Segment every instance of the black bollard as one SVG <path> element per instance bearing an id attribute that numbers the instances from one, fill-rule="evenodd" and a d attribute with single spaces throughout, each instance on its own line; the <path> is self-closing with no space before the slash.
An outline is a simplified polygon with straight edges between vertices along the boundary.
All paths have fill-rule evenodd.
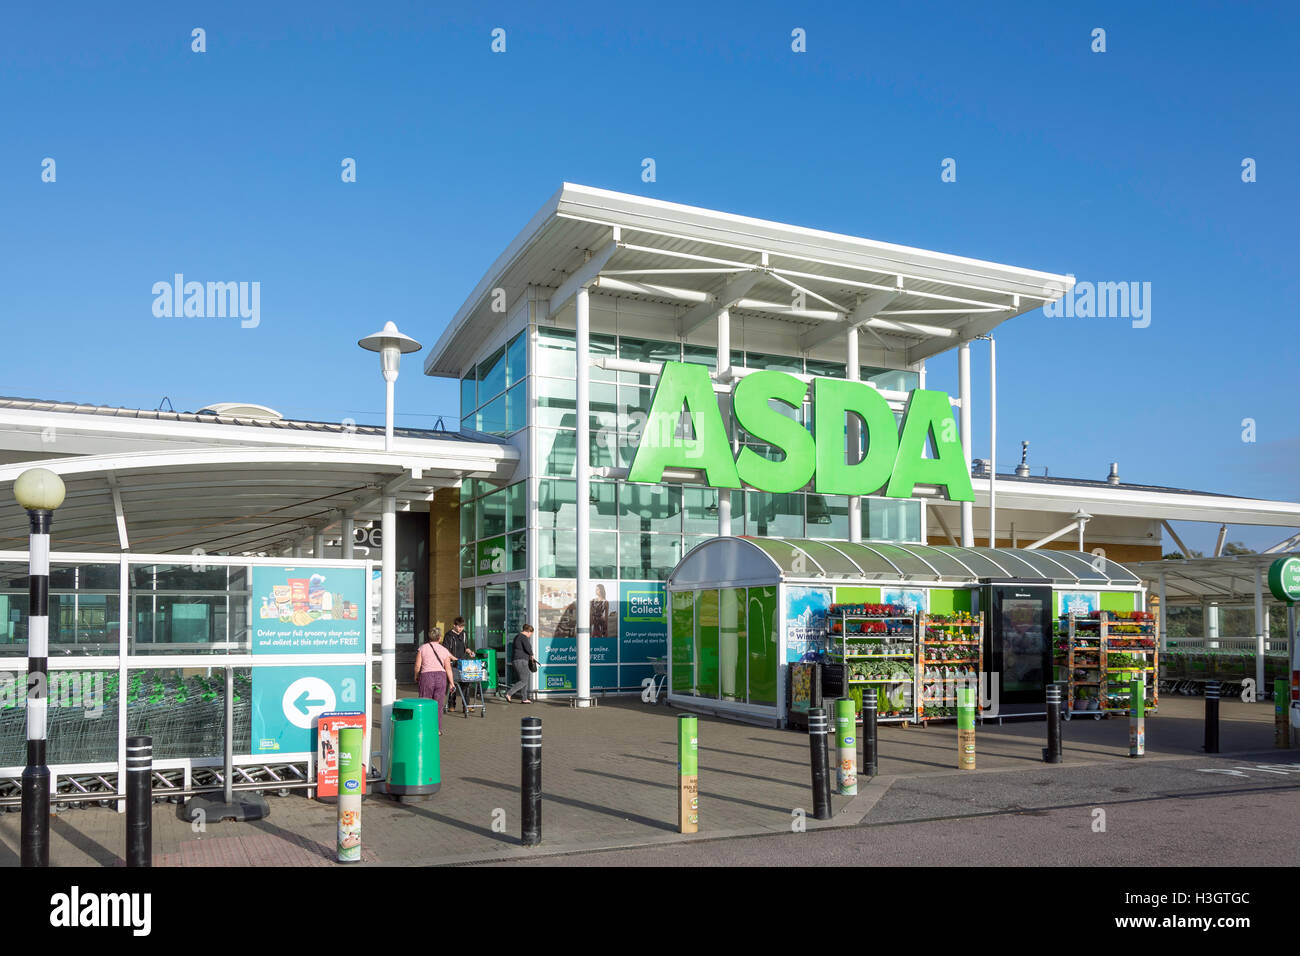
<path id="1" fill-rule="evenodd" d="M 1205 724 L 1205 739 L 1204 750 L 1208 753 L 1220 753 L 1219 736 L 1219 716 L 1220 682 L 1216 680 L 1211 680 L 1206 683 L 1205 697 L 1206 701 Z"/>
<path id="2" fill-rule="evenodd" d="M 1044 763 L 1062 763 L 1061 717 L 1062 701 L 1060 684 L 1055 683 L 1047 685 L 1046 696 L 1047 746 L 1042 750 Z"/>
<path id="3" fill-rule="evenodd" d="M 814 811 L 814 818 L 820 820 L 829 820 L 832 816 L 830 775 L 825 740 L 828 724 L 824 709 L 820 706 L 809 708 L 809 732 Z"/>
<path id="4" fill-rule="evenodd" d="M 152 763 L 152 738 L 148 736 L 133 736 L 127 738 L 126 811 L 126 862 L 128 867 L 150 867 L 152 863 L 152 789 L 151 785 Z"/>
<path id="5" fill-rule="evenodd" d="M 522 808 L 521 812 L 522 828 L 522 845 L 531 847 L 541 842 L 541 752 L 542 740 L 541 719 L 534 716 L 521 719 L 521 746 L 522 768 L 521 788 Z"/>
<path id="6" fill-rule="evenodd" d="M 878 771 L 878 747 L 877 722 L 878 702 L 874 691 L 870 689 L 864 694 L 862 714 L 862 728 L 861 735 L 863 743 L 863 756 L 860 771 L 862 776 L 875 776 Z"/>

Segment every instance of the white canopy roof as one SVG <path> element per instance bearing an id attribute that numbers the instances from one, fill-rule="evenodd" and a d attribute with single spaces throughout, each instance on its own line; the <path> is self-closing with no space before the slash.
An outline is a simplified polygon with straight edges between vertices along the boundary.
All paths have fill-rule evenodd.
<path id="1" fill-rule="evenodd" d="M 1008 319 L 1060 298 L 1075 282 L 1070 277 L 565 183 L 499 256 L 453 318 L 425 361 L 427 375 L 459 376 L 505 316 L 494 308 L 494 289 L 504 289 L 510 306 L 532 288 L 548 292 L 552 315 L 570 307 L 577 285 L 587 285 L 595 293 L 680 305 L 677 329 L 662 332 L 686 335 L 694 327 L 712 321 L 720 308 L 729 307 L 733 316 L 796 327 L 803 352 L 844 335 L 851 325 L 862 327 L 862 362 L 901 369 L 988 331 Z M 794 291 L 805 293 L 801 309 L 791 306 Z"/>

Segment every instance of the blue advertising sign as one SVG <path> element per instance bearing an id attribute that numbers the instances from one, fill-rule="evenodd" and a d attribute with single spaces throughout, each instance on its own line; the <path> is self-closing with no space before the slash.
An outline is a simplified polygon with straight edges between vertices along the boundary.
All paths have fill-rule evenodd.
<path id="1" fill-rule="evenodd" d="M 1058 592 L 1059 602 L 1059 614 L 1066 615 L 1074 613 L 1089 617 L 1093 611 L 1098 610 L 1098 592 L 1068 592 Z"/>
<path id="2" fill-rule="evenodd" d="M 251 739 L 251 754 L 312 752 L 315 747 L 313 732 L 316 719 L 322 714 L 338 710 L 359 710 L 365 707 L 365 667 L 361 664 L 353 666 L 266 666 L 253 668 Z"/>
<path id="3" fill-rule="evenodd" d="M 284 567 L 256 566 L 251 569 L 252 593 L 251 654 L 261 655 L 351 654 L 363 661 L 366 635 L 366 576 L 362 567 Z M 336 666 L 261 666 L 252 668 L 252 704 L 251 753 L 255 754 L 312 752 L 314 722 L 321 714 L 340 709 L 365 708 L 365 664 Z"/>
<path id="4" fill-rule="evenodd" d="M 832 601 L 831 590 L 806 587 L 786 586 L 786 608 L 785 606 L 787 663 L 809 660 L 817 660 L 825 649 L 828 638 L 828 625 L 827 618 Z"/>
<path id="5" fill-rule="evenodd" d="M 620 583 L 619 659 L 620 663 L 619 683 L 626 688 L 640 687 L 642 681 L 654 675 L 655 669 L 650 658 L 666 658 L 668 651 L 668 625 L 666 585 L 662 582 L 625 582 Z"/>

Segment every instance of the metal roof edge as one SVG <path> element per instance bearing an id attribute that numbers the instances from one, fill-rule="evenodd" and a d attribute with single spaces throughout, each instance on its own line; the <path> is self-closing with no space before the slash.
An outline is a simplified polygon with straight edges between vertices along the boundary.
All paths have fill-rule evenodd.
<path id="1" fill-rule="evenodd" d="M 548 199 L 491 265 L 454 316 L 429 352 L 423 365 L 424 374 L 436 377 L 455 377 L 455 373 L 435 370 L 438 360 L 451 343 L 481 300 L 493 286 L 498 276 L 505 272 L 530 244 L 549 222 L 553 220 L 562 197 L 569 184 L 563 182 L 560 188 Z"/>

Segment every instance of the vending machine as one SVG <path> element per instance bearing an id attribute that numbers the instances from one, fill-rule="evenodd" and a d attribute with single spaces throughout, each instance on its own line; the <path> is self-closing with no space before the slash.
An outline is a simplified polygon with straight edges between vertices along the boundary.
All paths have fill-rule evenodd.
<path id="1" fill-rule="evenodd" d="M 984 657 L 988 686 L 988 700 L 996 703 L 998 717 L 1024 717 L 1046 715 L 1046 689 L 1053 676 L 1052 622 L 1053 594 L 1051 586 L 1013 580 L 986 580 L 981 582 L 980 601 L 986 623 Z"/>

